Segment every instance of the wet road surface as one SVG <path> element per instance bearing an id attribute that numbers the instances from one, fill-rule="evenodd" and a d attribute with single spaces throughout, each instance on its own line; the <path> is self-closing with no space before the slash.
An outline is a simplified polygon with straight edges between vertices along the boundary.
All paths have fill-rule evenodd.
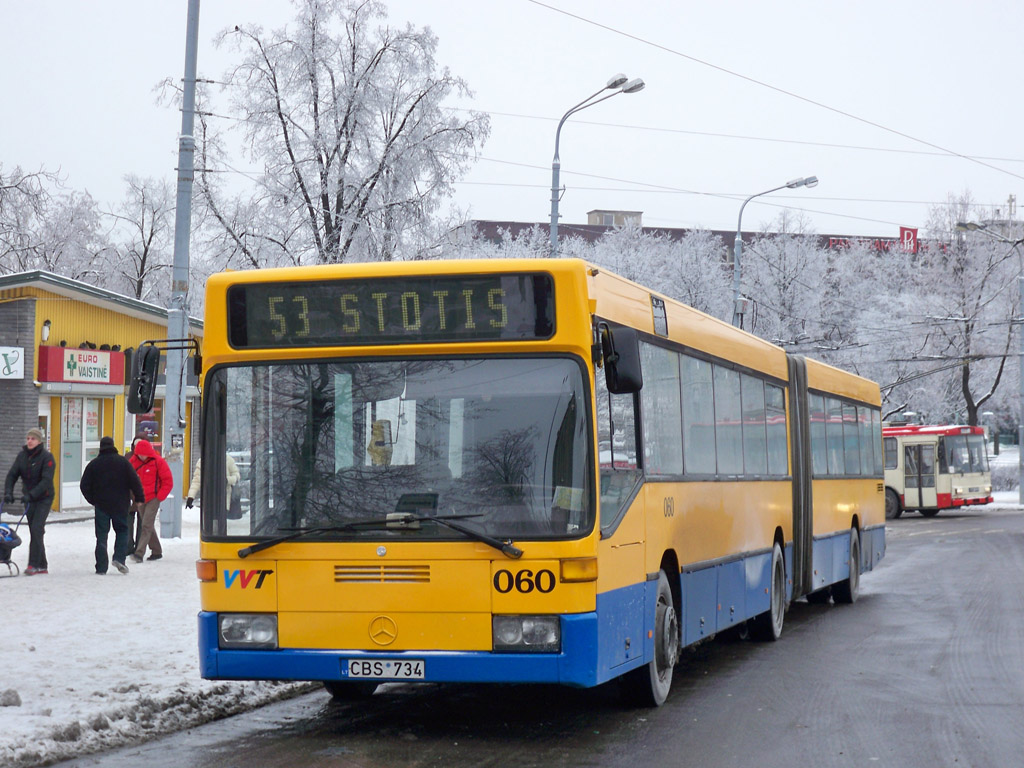
<path id="1" fill-rule="evenodd" d="M 887 523 L 888 554 L 876 570 L 862 577 L 860 599 L 851 606 L 792 604 L 779 643 L 716 640 L 684 653 L 668 702 L 656 711 L 622 705 L 615 684 L 585 691 L 542 686 L 385 686 L 367 701 L 337 704 L 319 692 L 138 746 L 67 762 L 62 766 L 231 768 L 277 766 L 357 768 L 440 766 L 596 766 L 611 768 L 699 766 L 940 768 L 945 766 L 1004 767 L 1024 764 L 1024 512 L 1017 508 L 980 509 L 923 518 L 913 513 Z"/>

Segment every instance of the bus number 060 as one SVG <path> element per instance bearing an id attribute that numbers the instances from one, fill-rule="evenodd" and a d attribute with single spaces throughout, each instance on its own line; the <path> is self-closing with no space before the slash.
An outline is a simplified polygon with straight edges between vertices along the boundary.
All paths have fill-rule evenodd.
<path id="1" fill-rule="evenodd" d="M 511 592 L 513 588 L 521 593 L 530 593 L 535 589 L 542 593 L 548 593 L 554 590 L 555 584 L 555 575 L 551 570 L 543 569 L 534 574 L 532 570 L 526 569 L 518 571 L 514 574 L 508 570 L 502 569 L 495 573 L 493 583 L 496 590 L 503 594 Z"/>

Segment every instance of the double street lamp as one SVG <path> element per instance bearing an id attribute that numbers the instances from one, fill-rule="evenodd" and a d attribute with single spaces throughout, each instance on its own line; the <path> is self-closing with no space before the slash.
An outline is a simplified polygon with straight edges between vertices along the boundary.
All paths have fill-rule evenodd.
<path id="1" fill-rule="evenodd" d="M 610 98 L 621 93 L 636 93 L 645 87 L 644 81 L 639 78 L 629 79 L 623 74 L 619 73 L 609 79 L 604 87 L 567 111 L 560 120 L 556 132 L 555 146 L 552 169 L 551 207 L 550 222 L 550 248 L 552 258 L 558 255 L 558 208 L 560 196 L 559 177 L 560 168 L 559 149 L 560 132 L 565 121 L 573 114 Z M 605 94 L 610 89 L 612 93 Z"/>
<path id="2" fill-rule="evenodd" d="M 801 187 L 815 187 L 818 183 L 818 179 L 815 175 L 802 178 L 798 178 L 779 186 L 747 197 L 740 207 L 734 248 L 733 293 L 734 304 L 733 325 L 742 329 L 743 324 L 743 315 L 746 309 L 746 300 L 741 298 L 740 290 L 741 282 L 742 236 L 742 216 L 744 208 L 752 199 L 784 189 L 793 189 Z"/>
<path id="3" fill-rule="evenodd" d="M 1018 428 L 1018 465 L 1019 503 L 1024 506 L 1024 326 L 1021 326 L 1020 357 L 1020 422 Z M 955 227 L 959 231 L 978 231 L 991 238 L 1009 245 L 1014 248 L 1024 243 L 1024 238 L 1012 239 L 998 232 L 988 229 L 986 224 L 974 222 L 958 222 Z M 1018 275 L 1018 285 L 1020 297 L 1020 307 L 1016 324 L 1021 325 L 1024 312 L 1024 276 Z"/>

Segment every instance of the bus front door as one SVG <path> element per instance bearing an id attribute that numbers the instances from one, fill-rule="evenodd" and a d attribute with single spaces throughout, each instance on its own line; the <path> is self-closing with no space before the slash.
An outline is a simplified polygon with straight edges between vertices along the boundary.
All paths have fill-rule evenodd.
<path id="1" fill-rule="evenodd" d="M 904 507 L 908 509 L 937 508 L 937 497 L 935 468 L 935 445 L 906 445 L 904 458 L 905 474 L 905 494 Z"/>

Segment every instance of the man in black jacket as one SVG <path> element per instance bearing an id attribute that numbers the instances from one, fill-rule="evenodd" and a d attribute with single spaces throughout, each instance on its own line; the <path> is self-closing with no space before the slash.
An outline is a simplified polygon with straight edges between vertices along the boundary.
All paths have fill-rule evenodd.
<path id="1" fill-rule="evenodd" d="M 44 448 L 42 431 L 34 427 L 26 432 L 26 444 L 18 455 L 6 478 L 4 496 L 4 504 L 14 504 L 14 487 L 20 476 L 22 481 L 23 499 L 27 504 L 27 518 L 31 536 L 28 563 L 25 575 L 47 574 L 48 570 L 44 542 L 45 523 L 54 499 L 54 484 L 55 461 L 51 453 Z"/>
<path id="2" fill-rule="evenodd" d="M 86 467 L 80 481 L 80 488 L 85 499 L 95 507 L 95 532 L 97 542 L 95 552 L 96 574 L 106 574 L 108 567 L 107 537 L 112 525 L 115 535 L 112 564 L 121 574 L 128 574 L 128 568 L 125 561 L 129 551 L 129 512 L 135 503 L 144 503 L 144 492 L 140 479 L 129 461 L 118 453 L 112 438 L 104 436 L 100 441 L 99 453 Z"/>

